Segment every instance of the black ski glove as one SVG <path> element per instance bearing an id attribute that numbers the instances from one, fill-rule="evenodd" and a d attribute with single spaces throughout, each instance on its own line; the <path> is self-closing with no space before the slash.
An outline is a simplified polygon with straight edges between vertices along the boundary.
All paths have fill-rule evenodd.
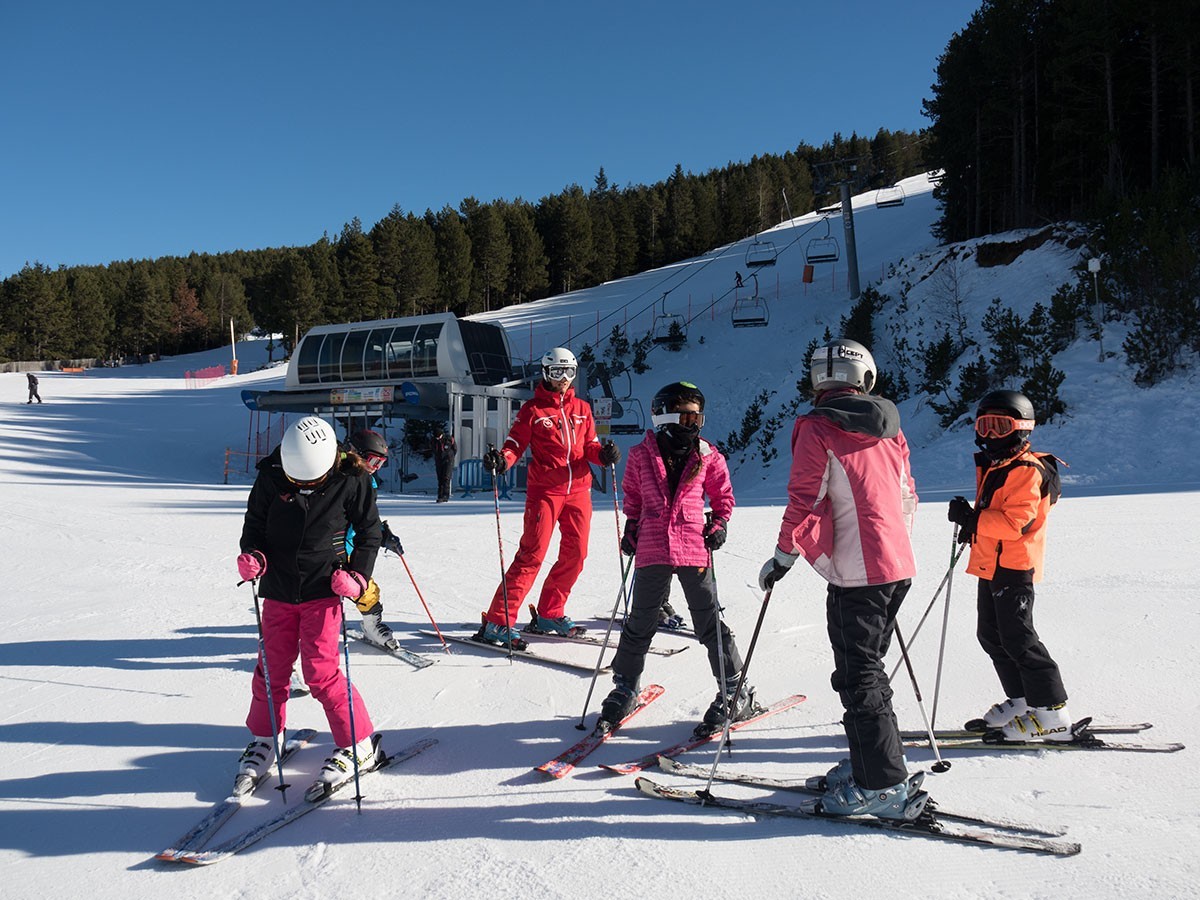
<path id="1" fill-rule="evenodd" d="M 493 448 L 485 453 L 482 459 L 484 469 L 496 476 L 503 475 L 507 468 L 507 463 L 502 453 Z"/>
<path id="2" fill-rule="evenodd" d="M 620 549 L 623 554 L 629 556 L 634 556 L 636 552 L 636 548 L 638 533 L 638 520 L 632 519 L 627 519 L 620 545 Z"/>
<path id="3" fill-rule="evenodd" d="M 727 538 L 727 522 L 719 517 L 713 517 L 706 526 L 703 533 L 704 543 L 706 549 L 713 551 L 718 550 L 725 542 Z"/>
<path id="4" fill-rule="evenodd" d="M 614 465 L 620 461 L 621 457 L 621 451 L 613 441 L 610 440 L 603 443 L 599 452 L 599 459 L 601 463 L 606 466 Z"/>
<path id="5" fill-rule="evenodd" d="M 402 546 L 397 536 L 391 531 L 387 521 L 382 521 L 382 545 L 385 550 L 389 550 L 399 556 L 404 556 L 404 551 Z"/>
<path id="6" fill-rule="evenodd" d="M 974 516 L 974 511 L 971 503 L 961 496 L 956 496 L 949 502 L 948 513 L 948 520 L 963 527 Z"/>

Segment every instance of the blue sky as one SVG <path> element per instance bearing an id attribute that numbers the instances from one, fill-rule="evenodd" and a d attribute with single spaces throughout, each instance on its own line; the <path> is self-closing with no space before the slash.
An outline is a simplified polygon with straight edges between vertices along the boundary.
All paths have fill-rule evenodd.
<path id="1" fill-rule="evenodd" d="M 310 243 L 359 217 L 367 229 L 395 205 L 420 213 L 465 199 L 537 199 L 576 182 L 588 188 L 601 165 L 613 184 L 650 183 L 667 177 L 677 162 L 693 173 L 827 139 L 834 133 L 922 128 L 921 99 L 928 96 L 937 57 L 975 6 L 950 0 L 732 3 L 693 2 L 498 3 L 311 2 L 46 2 L 4 5 L 0 13 L 0 98 L 6 127 L 0 145 L 0 279 L 37 260 L 51 267 Z"/>

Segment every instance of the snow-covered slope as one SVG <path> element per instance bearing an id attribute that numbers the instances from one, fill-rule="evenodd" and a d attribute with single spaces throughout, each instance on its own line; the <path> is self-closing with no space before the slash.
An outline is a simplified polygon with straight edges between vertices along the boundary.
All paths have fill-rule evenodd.
<path id="1" fill-rule="evenodd" d="M 944 752 L 954 767 L 926 784 L 942 804 L 1067 826 L 1084 854 L 1061 860 L 879 834 L 835 823 L 762 820 L 672 806 L 637 796 L 631 782 L 590 765 L 626 759 L 687 733 L 715 688 L 700 650 L 649 659 L 645 680 L 664 684 L 667 693 L 569 779 L 551 783 L 530 770 L 572 742 L 590 684 L 585 676 L 464 649 L 419 672 L 366 648 L 351 647 L 352 673 L 391 749 L 428 734 L 440 745 L 400 769 L 365 779 L 363 812 L 340 800 L 215 868 L 178 870 L 149 858 L 223 795 L 242 745 L 255 641 L 251 599 L 233 569 L 248 483 L 222 485 L 223 449 L 245 447 L 248 425 L 239 390 L 280 385 L 280 370 L 251 371 L 265 356 L 260 343 L 241 345 L 242 374 L 201 390 L 184 390 L 182 371 L 225 360 L 220 352 L 123 369 L 42 377 L 43 406 L 26 406 L 23 376 L 0 374 L 0 546 L 4 547 L 6 629 L 0 648 L 0 861 L 4 898 L 311 897 L 638 897 L 706 892 L 761 897 L 1071 897 L 1192 896 L 1199 875 L 1200 793 L 1191 762 L 1200 734 L 1196 692 L 1200 534 L 1192 383 L 1182 378 L 1146 392 L 1133 388 L 1117 360 L 1096 363 L 1096 346 L 1082 341 L 1057 358 L 1071 415 L 1036 432 L 1040 443 L 1072 462 L 1072 484 L 1053 513 L 1046 579 L 1038 589 L 1038 625 L 1062 667 L 1075 716 L 1156 722 L 1142 740 L 1179 740 L 1190 746 L 1178 754 Z M 928 712 L 946 727 L 977 714 L 1001 694 L 974 636 L 974 582 L 961 573 L 953 580 L 940 691 L 935 685 L 943 606 L 912 636 L 950 560 L 944 497 L 970 488 L 969 433 L 940 434 L 916 403 L 905 409 L 922 499 L 913 536 L 920 570 L 902 617 Z M 806 692 L 802 706 L 740 735 L 721 767 L 794 778 L 822 771 L 844 755 L 819 579 L 799 566 L 775 591 L 750 666 L 762 699 Z M 845 290 L 800 283 L 799 243 L 779 254 L 779 293 L 768 329 L 731 329 L 728 303 L 693 323 L 684 353 L 655 352 L 635 387 L 640 397 L 681 376 L 700 381 L 710 398 L 709 432 L 723 437 L 763 386 L 784 392 L 802 372 L 797 359 L 808 340 L 845 314 Z M 404 543 L 413 576 L 443 628 L 476 623 L 498 580 L 497 522 L 490 496 L 436 505 L 426 494 L 384 495 L 379 505 Z M 782 461 L 761 472 L 743 463 L 729 542 L 715 561 L 726 616 L 746 651 L 761 608 L 753 579 L 774 545 L 786 472 Z M 664 271 L 491 315 L 541 348 L 639 296 L 661 297 Z M 858 220 L 863 275 L 931 253 L 932 202 L 915 187 L 899 210 L 862 209 Z M 621 591 L 613 497 L 596 495 L 589 560 L 568 609 L 579 619 L 611 610 Z M 389 620 L 407 647 L 437 654 L 436 643 L 416 634 L 428 621 L 402 564 L 384 557 L 376 570 Z M 979 277 L 977 299 L 1020 297 L 1051 288 L 1073 259 L 1032 263 Z M 723 294 L 745 263 L 742 245 L 684 283 L 688 266 L 673 267 L 681 283 L 667 298 L 672 310 Z M 299 756 L 290 780 L 303 785 L 329 744 L 322 713 L 311 698 L 289 704 L 289 727 L 317 727 L 323 743 Z M 902 726 L 922 727 L 912 688 L 902 670 L 894 687 Z M 264 818 L 283 801 L 270 790 L 225 827 L 231 833 Z M 508 558 L 520 534 L 521 502 L 501 502 L 500 529 Z M 592 647 L 554 650 L 593 663 Z M 772 233 L 781 248 L 805 226 Z M 929 765 L 930 752 L 914 748 L 912 765 Z M 685 759 L 711 765 L 710 748 Z"/>

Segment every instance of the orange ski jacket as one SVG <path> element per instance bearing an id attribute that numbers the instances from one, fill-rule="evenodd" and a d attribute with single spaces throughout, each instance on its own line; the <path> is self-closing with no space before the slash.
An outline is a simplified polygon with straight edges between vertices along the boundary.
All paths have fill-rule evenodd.
<path id="1" fill-rule="evenodd" d="M 996 575 L 997 566 L 1031 573 L 1034 583 L 1042 579 L 1048 511 L 1061 494 L 1061 482 L 1057 467 L 1058 459 L 1051 454 L 1033 452 L 1026 443 L 1025 448 L 1012 458 L 993 464 L 982 452 L 975 455 L 977 483 L 976 506 L 978 516 L 970 550 L 967 573 L 989 581 Z"/>

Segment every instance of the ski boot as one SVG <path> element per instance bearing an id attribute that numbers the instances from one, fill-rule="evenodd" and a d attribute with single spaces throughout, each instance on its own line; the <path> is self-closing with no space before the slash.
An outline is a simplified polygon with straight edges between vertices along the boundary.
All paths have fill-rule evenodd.
<path id="1" fill-rule="evenodd" d="M 1017 716 L 1025 714 L 1028 708 L 1025 698 L 1007 698 L 991 706 L 981 718 L 973 719 L 965 723 L 964 728 L 969 731 L 982 732 L 1001 728 L 1013 720 Z"/>
<path id="2" fill-rule="evenodd" d="M 323 799 L 331 794 L 338 787 L 354 777 L 356 755 L 359 772 L 369 771 L 379 766 L 387 758 L 381 748 L 381 740 L 377 734 L 360 741 L 356 746 L 336 749 L 332 755 L 327 758 L 315 782 L 305 791 L 305 799 L 310 802 Z"/>
<path id="3" fill-rule="evenodd" d="M 659 612 L 659 619 L 658 628 L 662 630 L 677 631 L 684 627 L 684 619 L 674 609 L 668 601 L 664 601 Z"/>
<path id="4" fill-rule="evenodd" d="M 586 627 L 576 625 L 570 617 L 565 615 L 555 618 L 542 617 L 537 611 L 536 607 L 530 606 L 532 620 L 526 630 L 532 633 L 538 633 L 571 637 L 577 637 L 582 635 L 587 631 Z"/>
<path id="5" fill-rule="evenodd" d="M 362 613 L 362 628 L 364 636 L 371 642 L 391 650 L 398 649 L 399 645 L 388 625 L 382 621 L 383 608 L 381 603 L 377 603 L 370 611 Z"/>
<path id="6" fill-rule="evenodd" d="M 637 679 L 630 680 L 618 674 L 613 674 L 614 687 L 602 703 L 600 715 L 596 728 L 603 731 L 611 731 L 617 727 L 624 718 L 630 714 L 636 704 L 638 692 Z"/>
<path id="7" fill-rule="evenodd" d="M 1000 729 L 1005 740 L 1020 741 L 1048 741 L 1071 742 L 1075 737 L 1072 728 L 1072 721 L 1065 702 L 1051 707 L 1029 707 L 1025 713 L 1015 717 Z"/>
<path id="8" fill-rule="evenodd" d="M 860 787 L 852 777 L 847 781 L 831 787 L 820 798 L 820 807 L 822 811 L 833 815 L 850 816 L 870 815 L 878 818 L 911 821 L 921 817 L 930 796 L 920 788 L 925 773 L 921 772 L 895 785 L 880 789 L 867 789 Z"/>
<path id="9" fill-rule="evenodd" d="M 275 757 L 273 737 L 254 736 L 239 758 L 239 767 L 235 779 L 233 794 L 237 795 L 251 792 L 260 779 L 268 774 Z"/>
<path id="10" fill-rule="evenodd" d="M 737 722 L 755 715 L 762 708 L 757 704 L 755 690 L 748 685 L 743 685 L 741 692 L 735 698 L 734 694 L 740 680 L 740 673 L 726 679 L 724 690 L 719 691 L 704 715 L 701 723 L 695 727 L 693 733 L 694 737 L 707 737 L 720 732 L 724 727 L 728 711 L 730 722 Z"/>
<path id="11" fill-rule="evenodd" d="M 528 646 L 526 641 L 520 637 L 518 631 L 514 628 L 485 621 L 478 632 L 473 636 L 474 640 L 512 648 L 518 651 L 525 650 Z"/>

